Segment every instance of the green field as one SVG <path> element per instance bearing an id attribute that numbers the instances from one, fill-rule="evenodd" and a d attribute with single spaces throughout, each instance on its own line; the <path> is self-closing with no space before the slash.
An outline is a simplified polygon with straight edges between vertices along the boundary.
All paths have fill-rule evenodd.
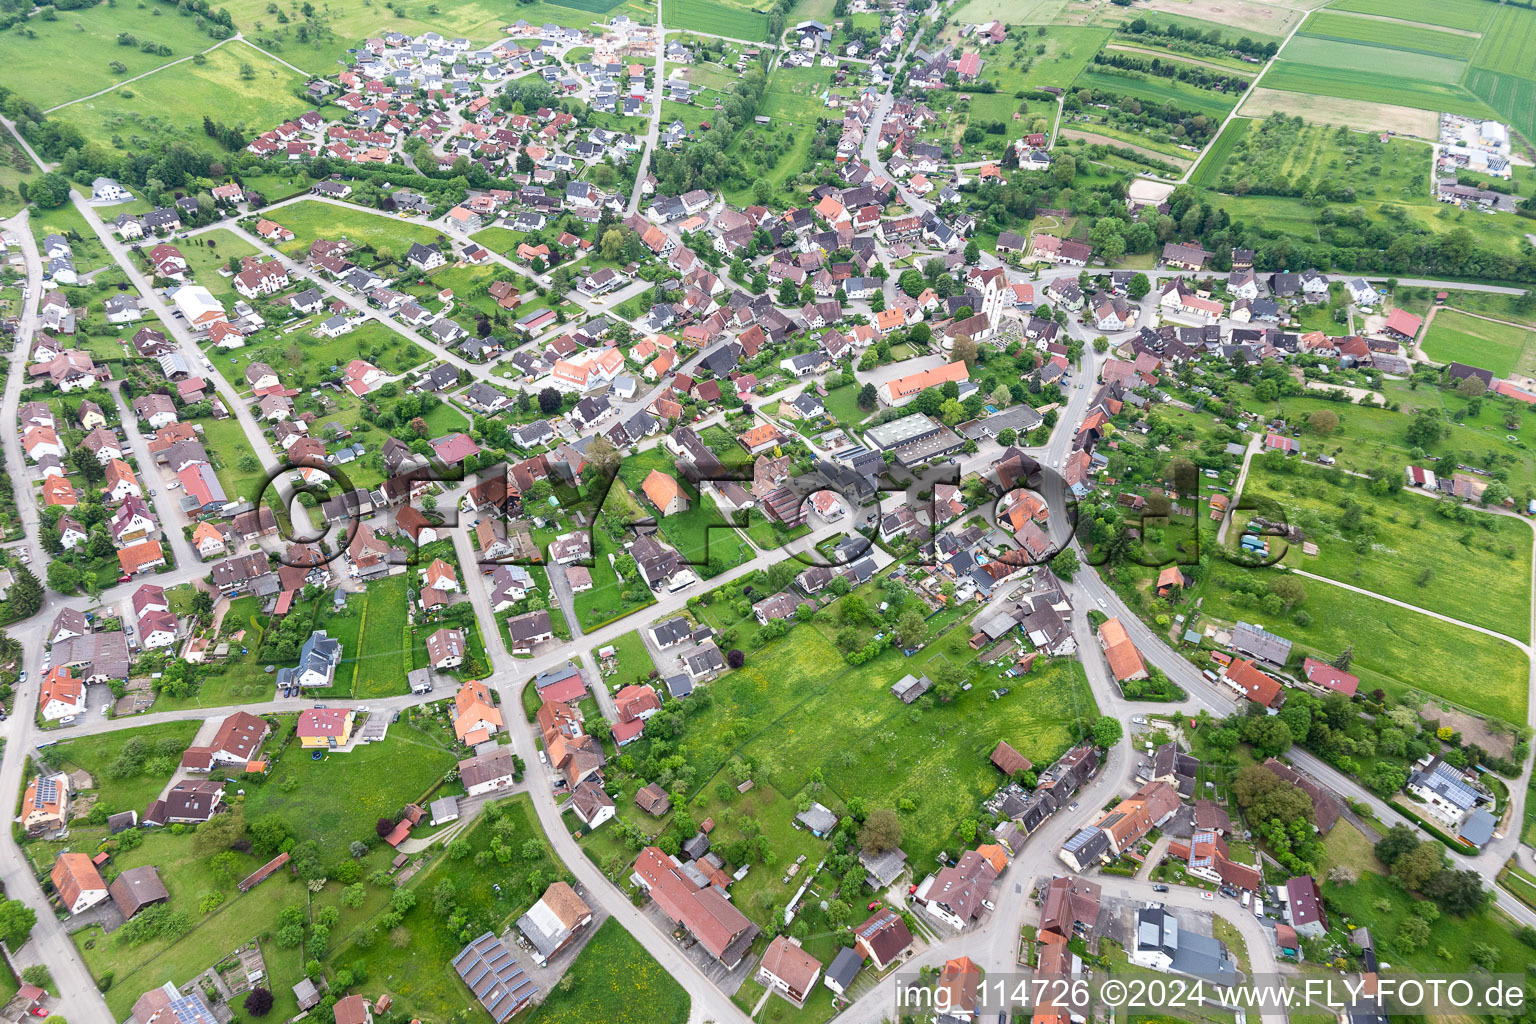
<path id="1" fill-rule="evenodd" d="M 82 769 L 91 775 L 95 783 L 95 800 L 111 813 L 132 809 L 142 814 L 150 802 L 158 797 L 180 764 L 181 755 L 196 735 L 200 722 L 165 722 L 164 723 L 61 742 L 47 756 L 52 767 L 65 771 Z"/>
<path id="2" fill-rule="evenodd" d="M 222 123 L 247 125 L 264 130 L 311 107 L 293 94 L 304 82 L 303 77 L 237 39 L 208 54 L 205 65 L 184 62 L 139 80 L 115 92 L 77 103 L 53 116 L 76 124 L 87 138 L 125 149 L 139 149 L 141 138 L 170 137 L 207 143 L 202 126 L 203 116 L 217 114 Z M 242 78 L 242 68 L 248 64 L 255 77 L 249 81 Z"/>
<path id="3" fill-rule="evenodd" d="M 1411 689 L 1457 703 L 1475 712 L 1515 723 L 1526 721 L 1528 660 L 1510 643 L 1342 589 L 1308 580 L 1306 609 L 1313 620 L 1305 628 L 1292 621 L 1270 621 L 1254 599 L 1229 590 L 1226 582 L 1249 570 L 1221 566 L 1202 590 L 1204 614 L 1228 621 L 1257 621 L 1294 642 L 1293 658 L 1306 653 L 1330 661 L 1347 647 L 1354 647 L 1351 671 L 1361 678 L 1362 692 L 1380 687 L 1395 696 Z M 1477 679 L 1475 688 L 1463 684 L 1465 679 Z"/>
<path id="4" fill-rule="evenodd" d="M 1084 70 L 1073 83 L 1076 88 L 1095 88 L 1135 98 L 1154 105 L 1173 104 L 1182 109 L 1195 111 L 1212 118 L 1223 118 L 1232 108 L 1238 97 L 1196 88 L 1170 79 L 1138 79 L 1116 73 L 1107 68 L 1103 70 Z"/>
<path id="5" fill-rule="evenodd" d="M 599 1021 L 609 1024 L 683 1024 L 688 1018 L 691 1001 L 686 991 L 616 920 L 608 919 L 600 926 L 570 968 L 568 975 L 575 982 L 568 990 L 556 989 L 527 1019 L 528 1024 L 588 1024 Z"/>
<path id="6" fill-rule="evenodd" d="M 539 827 L 527 795 L 521 794 L 487 805 L 463 834 L 472 854 L 459 861 L 440 855 L 408 883 L 417 898 L 398 926 L 403 932 L 384 927 L 378 916 L 365 920 L 329 958 L 332 969 L 357 968 L 358 976 L 387 982 L 398 1012 L 433 1020 L 490 1021 L 449 965 L 465 943 L 487 930 L 499 934 L 540 897 L 548 884 L 562 877 L 562 871 Z M 434 912 L 437 890 L 445 883 L 455 909 L 464 917 L 460 925 Z M 491 852 L 493 843 L 511 853 L 504 864 Z M 604 978 L 605 984 L 624 985 L 624 978 Z"/>
<path id="7" fill-rule="evenodd" d="M 1356 12 L 1429 25 L 1436 25 L 1468 31 L 1478 31 L 1497 8 L 1484 0 L 1336 0 L 1328 6 L 1334 10 Z"/>
<path id="8" fill-rule="evenodd" d="M 1518 131 L 1528 137 L 1536 136 L 1536 82 L 1530 78 L 1473 66 L 1469 71 L 1466 82 L 1467 88 L 1475 95 L 1484 101 Z"/>
<path id="9" fill-rule="evenodd" d="M 1443 32 L 1435 28 L 1320 11 L 1310 16 L 1298 35 L 1312 38 L 1361 43 L 1393 50 L 1441 56 L 1461 60 L 1470 59 L 1479 42 L 1474 36 Z"/>
<path id="10" fill-rule="evenodd" d="M 267 814 L 279 815 L 298 839 L 318 842 L 327 861 L 345 857 L 352 840 L 369 840 L 379 817 L 397 815 L 405 804 L 420 799 L 456 763 L 455 754 L 440 741 L 440 734 L 422 731 L 403 719 L 390 725 L 385 741 L 358 746 L 347 753 L 328 753 L 319 761 L 311 760 L 311 752 L 300 748 L 296 741 L 286 749 L 264 783 L 247 791 L 246 813 L 250 821 Z"/>
<path id="11" fill-rule="evenodd" d="M 1478 67 L 1528 78 L 1536 77 L 1536 12 L 1528 8 L 1502 4 L 1495 7 L 1496 15 L 1484 34 L 1472 62 Z"/>
<path id="12" fill-rule="evenodd" d="M 366 604 L 355 594 L 348 603 L 362 609 L 361 636 L 359 645 L 349 650 L 357 667 L 354 696 L 361 698 L 397 696 L 408 692 L 406 659 L 411 646 L 406 620 L 410 573 L 371 582 L 366 590 Z M 424 627 L 416 632 L 424 638 L 431 630 Z"/>
<path id="13" fill-rule="evenodd" d="M 766 14 L 739 4 L 714 0 L 662 0 L 661 22 L 668 27 L 684 27 L 690 30 L 752 42 L 765 40 L 768 33 L 768 18 Z"/>
<path id="14" fill-rule="evenodd" d="M 1286 59 L 1275 62 L 1263 80 L 1264 88 L 1301 93 L 1309 93 L 1438 111 L 1452 111 L 1475 117 L 1493 117 L 1496 113 L 1462 87 L 1451 82 L 1436 82 L 1400 76 L 1361 67 L 1311 64 Z M 1414 57 L 1412 62 L 1429 61 L 1449 63 L 1440 58 Z M 1380 52 L 1380 48 L 1360 46 L 1355 49 Z M 1389 67 L 1396 65 L 1389 58 L 1382 62 Z M 1350 44 L 1327 44 L 1333 47 L 1350 47 Z M 1320 46 L 1328 41 L 1309 41 Z"/>
<path id="15" fill-rule="evenodd" d="M 295 233 L 295 239 L 278 247 L 288 255 L 297 255 L 306 252 L 310 241 L 319 238 L 335 240 L 344 237 L 360 245 L 391 248 L 396 257 L 402 258 L 413 242 L 432 243 L 440 236 L 438 232 L 426 226 L 360 207 L 339 206 L 307 199 L 274 212 L 273 219 Z"/>
<path id="16" fill-rule="evenodd" d="M 1458 361 L 1492 371 L 1496 377 L 1508 377 L 1523 362 L 1525 353 L 1536 343 L 1536 332 L 1510 324 L 1500 323 L 1466 315 L 1449 309 L 1442 309 L 1437 312 L 1423 343 L 1424 355 L 1439 362 Z"/>
<path id="17" fill-rule="evenodd" d="M 1300 64 L 1325 69 L 1348 68 L 1354 71 L 1395 76 L 1426 84 L 1455 85 L 1467 66 L 1465 61 L 1425 52 L 1411 52 L 1376 44 L 1316 37 L 1306 34 L 1297 34 L 1279 55 L 1283 64 Z M 1448 36 L 1443 38 L 1459 39 L 1464 37 Z M 1266 78 L 1266 85 L 1274 85 Z"/>
<path id="18" fill-rule="evenodd" d="M 648 678 L 655 669 L 655 665 L 640 633 L 637 629 L 625 634 L 614 640 L 611 645 L 615 648 L 617 668 L 616 672 L 608 681 L 609 685 L 625 685 Z M 596 660 L 596 648 L 592 653 Z"/>
<path id="19" fill-rule="evenodd" d="M 1294 193 L 1305 190 L 1302 183 L 1310 183 L 1321 193 L 1344 187 L 1353 188 L 1357 197 L 1427 203 L 1424 169 L 1431 155 L 1427 144 L 1396 137 L 1383 144 L 1377 135 L 1321 126 L 1297 127 L 1292 119 L 1274 116 L 1264 119 L 1233 118 L 1200 165 L 1193 180 L 1196 184 L 1230 193 L 1271 192 Z"/>
<path id="20" fill-rule="evenodd" d="M 198 29 L 190 16 L 165 16 L 173 11 L 159 3 L 142 7 L 103 4 L 88 9 L 72 11 L 52 22 L 36 17 L 26 23 L 26 32 L 15 30 L 0 35 L 0 84 L 46 109 L 112 86 L 118 81 L 136 76 L 215 45 L 216 41 Z M 148 41 L 170 47 L 172 56 L 144 53 L 140 47 Z M 117 38 L 123 32 L 135 37 L 139 45 L 118 45 Z M 124 65 L 127 71 L 119 75 L 108 67 L 114 60 Z"/>
<path id="21" fill-rule="evenodd" d="M 757 765 L 757 785 L 769 785 L 791 803 L 819 768 L 838 803 L 860 796 L 870 808 L 890 805 L 896 794 L 916 802 L 914 812 L 903 814 L 904 848 L 919 874 L 939 849 L 950 848 L 952 830 L 999 781 L 987 758 L 998 739 L 1006 739 L 1038 764 L 1048 763 L 1070 745 L 1069 724 L 1077 717 L 1092 719 L 1097 711 L 1077 662 L 1037 666 L 1033 674 L 1006 682 L 1013 692 L 1001 701 L 989 701 L 986 690 L 997 685 L 995 671 L 978 666 L 966 642 L 969 632 L 962 624 L 910 660 L 891 649 L 861 667 L 847 667 L 831 638 L 837 631 L 835 606 L 817 624 L 796 626 L 789 634 L 747 657 L 746 666 L 713 682 L 711 706 L 692 718 L 680 748 L 694 768 L 695 790 L 715 790 L 713 775 L 734 757 L 747 757 Z M 942 660 L 961 660 L 970 670 L 976 688 L 945 705 L 929 694 L 909 708 L 891 695 L 889 685 L 905 673 L 931 672 Z"/>
<path id="22" fill-rule="evenodd" d="M 1449 509 L 1409 492 L 1383 498 L 1370 494 L 1362 480 L 1326 468 L 1296 465 L 1290 473 L 1275 473 L 1255 462 L 1245 485 L 1244 499 L 1270 500 L 1284 508 L 1287 522 L 1301 527 L 1320 550 L 1318 556 L 1306 556 L 1296 544 L 1287 545 L 1286 565 L 1525 640 L 1530 630 L 1532 529 L 1509 516 L 1473 515 L 1470 525 L 1440 515 Z M 1343 509 L 1353 503 L 1362 511 L 1360 527 L 1347 524 Z"/>

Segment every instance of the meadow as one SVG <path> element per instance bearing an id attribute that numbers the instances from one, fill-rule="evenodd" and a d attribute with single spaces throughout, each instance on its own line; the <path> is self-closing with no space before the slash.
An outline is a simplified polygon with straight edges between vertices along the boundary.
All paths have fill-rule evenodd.
<path id="1" fill-rule="evenodd" d="M 240 40 L 231 41 L 207 54 L 205 64 L 186 61 L 164 69 L 116 91 L 71 105 L 54 117 L 74 123 L 90 139 L 133 151 L 141 148 L 141 136 L 162 136 L 206 142 L 202 125 L 204 116 L 215 114 L 224 124 L 242 124 L 262 131 L 311 107 L 293 94 L 303 83 L 303 77 Z M 254 76 L 247 81 L 241 73 L 247 66 Z"/>
<path id="2" fill-rule="evenodd" d="M 1156 106 L 1171 103 L 1182 109 L 1195 111 L 1214 119 L 1224 118 L 1238 100 L 1236 96 L 1196 88 L 1174 80 L 1158 78 L 1136 78 L 1116 73 L 1107 68 L 1102 70 L 1084 70 L 1073 83 L 1075 88 L 1095 88 L 1138 99 Z"/>
<path id="3" fill-rule="evenodd" d="M 1528 660 L 1520 650 L 1508 642 L 1317 581 L 1306 581 L 1308 625 L 1270 619 L 1254 598 L 1233 591 L 1229 584 L 1252 571 L 1222 564 L 1201 591 L 1204 615 L 1229 622 L 1240 620 L 1259 623 L 1293 641 L 1292 657 L 1298 660 L 1304 653 L 1330 661 L 1348 646 L 1355 651 L 1350 671 L 1360 677 L 1362 693 L 1379 687 L 1394 696 L 1414 690 L 1511 723 L 1526 721 Z M 1464 684 L 1468 679 L 1478 680 L 1474 688 Z"/>
<path id="4" fill-rule="evenodd" d="M 765 783 L 792 801 L 819 770 L 839 802 L 858 796 L 871 808 L 890 805 L 895 793 L 914 802 L 914 809 L 903 814 L 904 848 L 919 874 L 936 852 L 952 846 L 952 830 L 1001 779 L 986 758 L 999 739 L 1006 739 L 1037 764 L 1047 764 L 1071 744 L 1070 726 L 1075 720 L 1092 721 L 1098 712 L 1077 662 L 1040 663 L 1029 676 L 1004 681 L 1013 692 L 998 702 L 989 701 L 987 690 L 999 684 L 994 670 L 978 666 L 966 642 L 970 631 L 961 624 L 911 658 L 889 649 L 863 666 L 847 667 L 833 639 L 836 604 L 815 623 L 795 626 L 789 634 L 748 655 L 745 667 L 713 682 L 714 700 L 689 726 L 681 748 L 695 768 L 698 790 L 714 789 L 712 776 L 736 756 L 754 762 L 759 787 Z M 932 673 L 946 660 L 964 664 L 977 687 L 946 705 L 930 694 L 909 707 L 891 695 L 889 685 L 906 673 Z"/>
<path id="5" fill-rule="evenodd" d="M 176 8 L 154 3 L 145 7 L 101 5 L 71 12 L 53 22 L 36 17 L 27 23 L 28 33 L 13 31 L 0 34 L 0 83 L 45 109 L 74 100 L 213 46 L 216 41 L 197 29 L 191 16 L 172 16 Z M 170 47 L 171 57 L 142 52 L 141 45 L 151 42 Z M 140 45 L 120 45 L 116 41 L 121 32 L 133 36 Z M 118 74 L 108 66 L 116 60 L 128 70 Z"/>
<path id="6" fill-rule="evenodd" d="M 768 32 L 768 16 L 746 4 L 721 0 L 662 0 L 661 21 L 666 26 L 685 27 L 690 30 L 752 42 L 766 40 Z"/>
<path id="7" fill-rule="evenodd" d="M 1438 82 L 1395 75 L 1385 71 L 1347 65 L 1305 63 L 1284 58 L 1273 65 L 1262 81 L 1266 88 L 1296 93 L 1311 93 L 1367 102 L 1412 107 L 1432 111 L 1450 110 L 1476 117 L 1495 117 L 1495 112 L 1466 89 L 1452 82 Z M 1345 53 L 1335 52 L 1331 59 L 1347 58 L 1350 44 L 1327 44 L 1334 47 L 1346 47 Z M 1447 63 L 1444 59 L 1416 56 L 1411 60 Z M 1398 66 L 1389 56 L 1379 61 L 1385 67 Z M 1360 46 L 1352 49 L 1379 52 L 1379 48 Z M 1312 41 L 1321 46 L 1328 41 Z"/>
<path id="8" fill-rule="evenodd" d="M 1438 118 L 1435 111 L 1385 103 L 1360 101 L 1313 94 L 1308 96 L 1305 104 L 1298 104 L 1294 93 L 1261 86 L 1249 90 L 1241 109 L 1243 116 L 1258 118 L 1277 112 L 1290 116 L 1302 116 L 1307 123 L 1333 126 L 1342 125 L 1365 131 L 1389 131 L 1422 139 L 1436 138 Z"/>
<path id="9" fill-rule="evenodd" d="M 1371 494 L 1363 480 L 1325 468 L 1295 464 L 1288 473 L 1274 473 L 1255 462 L 1245 485 L 1244 498 L 1272 500 L 1285 510 L 1287 522 L 1302 527 L 1320 550 L 1317 556 L 1305 555 L 1298 544 L 1287 545 L 1286 565 L 1525 640 L 1530 632 L 1532 530 L 1527 525 L 1508 517 L 1470 513 L 1470 522 L 1458 522 L 1439 513 L 1449 510 L 1420 495 L 1402 492 L 1386 497 Z M 1359 506 L 1362 529 L 1342 532 L 1346 505 Z M 1363 532 L 1371 536 L 1369 543 L 1357 543 Z"/>
<path id="10" fill-rule="evenodd" d="M 688 1019 L 691 1000 L 686 991 L 617 920 L 605 920 L 570 967 L 571 988 L 557 987 L 527 1019 L 527 1024 L 589 1024 L 598 1020 L 610 1024 L 684 1024 Z"/>
<path id="11" fill-rule="evenodd" d="M 1002 20 L 1008 24 L 1028 25 L 1049 24 L 1065 5 L 1065 0 L 968 0 L 951 13 L 951 22 L 983 24 L 992 20 Z"/>
<path id="12" fill-rule="evenodd" d="M 408 883 L 416 898 L 396 929 L 383 930 L 377 917 L 363 921 L 357 930 L 348 930 L 349 943 L 328 956 L 330 968 L 353 969 L 362 977 L 386 980 L 398 1011 L 432 1020 L 464 1019 L 478 1021 L 490 1020 L 449 965 L 467 941 L 489 929 L 498 934 L 540 897 L 548 884 L 562 877 L 560 866 L 541 831 L 527 796 L 520 794 L 488 805 L 462 834 L 472 854 L 458 861 L 440 854 Z M 437 891 L 444 883 L 454 906 L 464 920 L 458 925 L 433 910 Z M 505 864 L 492 851 L 493 845 L 510 853 Z"/>
<path id="13" fill-rule="evenodd" d="M 322 859 L 328 862 L 345 858 L 352 840 L 368 840 L 379 817 L 396 816 L 405 804 L 422 798 L 456 762 L 456 754 L 435 735 L 402 720 L 391 724 L 384 741 L 361 745 L 345 753 L 326 753 L 318 762 L 295 741 L 283 753 L 263 784 L 248 789 L 245 812 L 250 822 L 270 813 L 282 818 L 298 841 L 314 840 L 322 849 Z"/>
<path id="14" fill-rule="evenodd" d="M 1507 377 L 1525 362 L 1525 354 L 1536 346 L 1536 333 L 1528 329 L 1471 316 L 1448 309 L 1439 309 L 1423 341 L 1424 355 L 1439 362 L 1457 361 L 1490 370 L 1498 377 Z"/>
<path id="15" fill-rule="evenodd" d="M 1328 6 L 1333 10 L 1353 12 L 1416 23 L 1441 26 L 1464 31 L 1478 31 L 1499 7 L 1482 0 L 1336 0 Z"/>
<path id="16" fill-rule="evenodd" d="M 1478 39 L 1473 36 L 1447 32 L 1435 27 L 1412 25 L 1372 18 L 1366 18 L 1320 10 L 1311 15 L 1303 25 L 1299 35 L 1307 37 L 1366 44 L 1396 50 L 1447 57 L 1460 60 L 1470 59 L 1478 45 Z"/>
<path id="17" fill-rule="evenodd" d="M 318 238 L 335 240 L 345 238 L 359 245 L 390 249 L 395 257 L 402 258 L 413 242 L 432 244 L 439 236 L 439 232 L 420 224 L 366 209 L 305 200 L 272 212 L 272 218 L 295 233 L 295 239 L 277 247 L 290 256 L 299 256 L 307 251 L 309 243 Z"/>

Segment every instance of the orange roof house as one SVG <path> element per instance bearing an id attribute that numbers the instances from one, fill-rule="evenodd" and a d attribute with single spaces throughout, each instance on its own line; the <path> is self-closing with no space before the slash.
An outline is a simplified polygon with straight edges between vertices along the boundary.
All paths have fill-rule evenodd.
<path id="1" fill-rule="evenodd" d="M 460 741 L 470 745 L 485 741 L 493 733 L 504 725 L 501 713 L 496 706 L 489 690 L 482 681 L 472 680 L 465 683 L 455 695 L 455 733 Z"/>
<path id="2" fill-rule="evenodd" d="M 49 475 L 44 480 L 42 490 L 46 506 L 57 506 L 74 507 L 80 502 L 73 487 L 65 477 L 61 476 Z"/>
<path id="3" fill-rule="evenodd" d="M 665 516 L 684 511 L 689 507 L 688 499 L 683 493 L 676 479 L 658 470 L 652 470 L 642 484 L 642 489 L 646 497 L 656 508 L 660 515 Z"/>
<path id="4" fill-rule="evenodd" d="M 922 390 L 952 381 L 959 383 L 969 379 L 968 369 L 964 361 L 957 361 L 942 366 L 897 378 L 887 382 L 880 388 L 880 398 L 888 405 L 897 405 L 912 399 Z"/>
<path id="5" fill-rule="evenodd" d="M 1118 682 L 1147 678 L 1148 674 L 1143 660 L 1118 618 L 1110 618 L 1099 626 L 1099 639 L 1112 672 Z"/>
<path id="6" fill-rule="evenodd" d="M 743 447 L 754 454 L 774 446 L 783 441 L 783 436 L 776 426 L 770 423 L 762 423 L 740 435 L 739 440 Z"/>
<path id="7" fill-rule="evenodd" d="M 158 540 L 146 540 L 119 550 L 118 555 L 122 572 L 131 575 L 153 566 L 164 564 L 164 554 Z"/>
<path id="8" fill-rule="evenodd" d="M 1278 708 L 1283 701 L 1284 688 L 1279 682 L 1258 668 L 1253 661 L 1245 659 L 1234 659 L 1224 672 L 1226 680 L 1238 693 L 1267 708 Z"/>

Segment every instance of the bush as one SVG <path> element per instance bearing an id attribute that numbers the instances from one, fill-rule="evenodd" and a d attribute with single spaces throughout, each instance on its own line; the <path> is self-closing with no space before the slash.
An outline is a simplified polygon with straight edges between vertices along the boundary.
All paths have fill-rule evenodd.
<path id="1" fill-rule="evenodd" d="M 255 987 L 248 993 L 243 1003 L 244 1010 L 254 1017 L 263 1017 L 271 1011 L 274 1001 L 272 994 L 268 989 L 261 987 Z"/>

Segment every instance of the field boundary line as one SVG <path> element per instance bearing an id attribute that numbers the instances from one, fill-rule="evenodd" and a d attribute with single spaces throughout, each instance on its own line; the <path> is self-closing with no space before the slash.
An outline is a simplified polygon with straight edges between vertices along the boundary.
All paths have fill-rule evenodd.
<path id="1" fill-rule="evenodd" d="M 50 114 L 65 107 L 83 102 L 115 91 L 124 86 L 200 56 L 205 55 L 240 37 L 238 34 L 220 41 L 205 49 L 159 66 L 90 94 L 67 101 L 44 110 L 44 114 Z"/>

